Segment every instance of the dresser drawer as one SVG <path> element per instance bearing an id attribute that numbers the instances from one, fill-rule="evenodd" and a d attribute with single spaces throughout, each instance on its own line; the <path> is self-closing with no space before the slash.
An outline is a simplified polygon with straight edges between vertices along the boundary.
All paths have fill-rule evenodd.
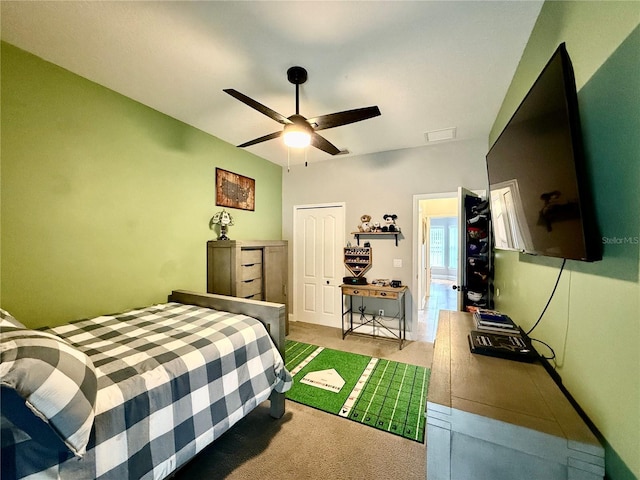
<path id="1" fill-rule="evenodd" d="M 357 286 L 342 286 L 342 291 L 344 295 L 363 296 L 370 296 L 370 291 L 365 289 L 358 288 Z"/>
<path id="2" fill-rule="evenodd" d="M 398 292 L 388 291 L 383 291 L 373 290 L 369 292 L 371 297 L 390 299 L 397 299 L 399 295 Z"/>
<path id="3" fill-rule="evenodd" d="M 242 297 L 246 299 L 257 300 L 262 300 L 262 295 L 261 293 L 257 293 L 255 294 L 250 296 Z"/>
<path id="4" fill-rule="evenodd" d="M 237 296 L 244 298 L 252 297 L 255 295 L 262 296 L 262 278 L 256 279 L 243 281 L 239 281 L 237 285 Z"/>
<path id="5" fill-rule="evenodd" d="M 240 255 L 240 261 L 241 265 L 261 264 L 263 260 L 262 261 L 262 257 L 263 249 L 242 249 Z"/>
<path id="6" fill-rule="evenodd" d="M 262 277 L 262 263 L 254 263 L 256 264 L 240 265 L 240 274 L 239 281 L 245 281 L 259 279 Z"/>

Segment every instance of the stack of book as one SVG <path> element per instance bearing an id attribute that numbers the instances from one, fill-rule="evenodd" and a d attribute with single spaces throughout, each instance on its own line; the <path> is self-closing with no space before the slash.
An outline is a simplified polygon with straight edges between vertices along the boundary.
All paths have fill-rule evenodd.
<path id="1" fill-rule="evenodd" d="M 477 330 L 481 331 L 513 335 L 520 335 L 520 330 L 516 324 L 507 315 L 495 310 L 482 309 L 478 309 L 473 314 L 476 327 Z"/>

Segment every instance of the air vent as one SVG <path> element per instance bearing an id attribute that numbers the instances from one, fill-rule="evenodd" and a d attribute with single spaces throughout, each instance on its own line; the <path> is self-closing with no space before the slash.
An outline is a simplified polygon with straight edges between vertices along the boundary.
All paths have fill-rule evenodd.
<path id="1" fill-rule="evenodd" d="M 430 131 L 425 133 L 425 140 L 427 143 L 431 143 L 443 141 L 452 140 L 456 138 L 456 127 L 449 128 Z"/>

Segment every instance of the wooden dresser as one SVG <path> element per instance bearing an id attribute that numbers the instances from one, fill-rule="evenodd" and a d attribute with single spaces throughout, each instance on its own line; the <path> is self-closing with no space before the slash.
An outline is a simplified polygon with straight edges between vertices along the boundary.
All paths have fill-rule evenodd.
<path id="1" fill-rule="evenodd" d="M 474 354 L 470 352 L 467 336 L 473 325 L 471 313 L 440 311 L 427 403 L 427 480 L 458 480 L 463 479 L 486 480 L 524 479 L 565 480 L 601 480 L 604 475 L 604 449 L 540 362 L 526 363 Z"/>
<path id="2" fill-rule="evenodd" d="M 287 241 L 234 240 L 222 241 L 207 241 L 207 292 L 212 293 L 285 304 L 286 308 L 285 318 L 288 332 L 288 304 L 287 299 L 288 261 L 288 248 Z"/>

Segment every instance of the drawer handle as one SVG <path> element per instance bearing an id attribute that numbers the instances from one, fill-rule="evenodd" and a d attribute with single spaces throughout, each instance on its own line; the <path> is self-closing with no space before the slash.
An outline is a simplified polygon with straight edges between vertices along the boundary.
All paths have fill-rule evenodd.
<path id="1" fill-rule="evenodd" d="M 385 292 L 380 292 L 381 297 L 382 296 L 386 296 L 388 294 Z"/>
<path id="2" fill-rule="evenodd" d="M 252 267 L 256 264 L 254 263 L 250 264 L 244 264 L 241 266 L 248 267 Z"/>
<path id="3" fill-rule="evenodd" d="M 357 295 L 359 292 L 359 290 L 355 290 L 354 289 L 353 294 Z"/>
<path id="4" fill-rule="evenodd" d="M 243 280 L 243 283 L 250 283 L 254 281 L 254 279 L 249 279 L 251 280 Z"/>

